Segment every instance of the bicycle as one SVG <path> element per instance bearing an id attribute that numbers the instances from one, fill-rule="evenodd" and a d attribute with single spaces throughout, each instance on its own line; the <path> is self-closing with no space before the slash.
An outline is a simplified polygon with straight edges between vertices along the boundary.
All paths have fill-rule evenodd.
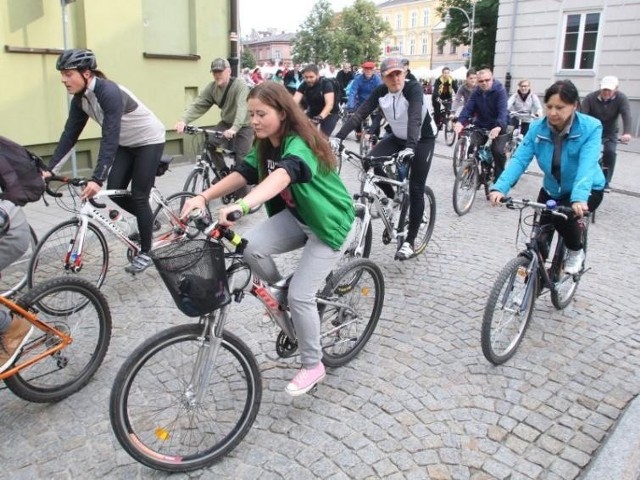
<path id="1" fill-rule="evenodd" d="M 604 152 L 605 144 L 611 142 L 620 143 L 624 143 L 621 138 L 614 139 L 608 138 L 603 138 L 600 154 L 599 160 L 598 162 L 602 170 L 606 180 L 608 173 L 608 167 L 605 167 L 603 163 Z M 594 212 L 591 212 L 591 223 L 595 223 L 596 214 L 595 210 Z M 603 193 L 609 193 L 610 189 L 606 186 Z"/>
<path id="2" fill-rule="evenodd" d="M 112 323 L 110 310 L 106 299 L 96 287 L 84 279 L 71 277 L 52 278 L 41 283 L 15 301 L 0 295 L 0 304 L 9 309 L 12 315 L 22 317 L 34 325 L 34 331 L 8 370 L 0 373 L 0 378 L 15 395 L 27 401 L 39 403 L 57 402 L 77 392 L 89 382 L 101 364 L 109 347 Z"/>
<path id="3" fill-rule="evenodd" d="M 484 185 L 485 196 L 489 194 L 490 186 L 494 180 L 493 161 L 493 156 L 491 150 L 492 139 L 488 139 L 486 143 L 468 154 L 467 158 L 463 161 L 456 175 L 453 188 L 453 209 L 460 217 L 469 212 L 476 196 L 477 190 Z M 480 132 L 487 136 L 489 131 L 473 127 L 473 130 Z"/>
<path id="4" fill-rule="evenodd" d="M 55 197 L 58 205 L 75 216 L 55 226 L 44 235 L 38 244 L 28 266 L 28 284 L 30 288 L 48 278 L 62 274 L 86 278 L 100 289 L 105 280 L 109 264 L 109 250 L 106 238 L 100 227 L 112 235 L 126 247 L 128 260 L 131 261 L 140 251 L 140 246 L 134 235 L 130 234 L 131 227 L 112 220 L 103 215 L 100 210 L 106 208 L 106 204 L 99 203 L 99 199 L 109 196 L 122 196 L 132 194 L 127 190 L 102 189 L 90 200 L 80 200 L 81 188 L 86 185 L 87 179 L 52 176 L 47 179 L 47 193 Z M 184 240 L 187 236 L 198 233 L 188 229 L 186 224 L 180 218 L 181 210 L 186 200 L 196 195 L 190 192 L 179 192 L 171 195 L 165 199 L 155 185 L 150 192 L 150 201 L 155 207 L 153 214 L 153 227 L 152 250 L 167 244 Z M 55 191 L 51 190 L 50 183 L 55 181 L 62 183 Z M 68 197 L 62 196 L 61 189 L 67 190 Z"/>
<path id="5" fill-rule="evenodd" d="M 36 248 L 38 242 L 37 235 L 33 229 L 29 224 L 29 247 L 21 257 L 3 270 L 0 274 L 0 295 L 7 297 L 11 297 L 21 290 L 27 284 L 28 278 L 28 266 L 31 258 Z"/>
<path id="6" fill-rule="evenodd" d="M 452 100 L 443 100 L 438 98 L 441 108 L 440 112 L 436 121 L 436 138 L 441 129 L 444 131 L 445 144 L 448 146 L 452 146 L 455 142 L 456 136 L 454 129 L 455 122 L 451 113 Z"/>
<path id="7" fill-rule="evenodd" d="M 509 139 L 505 147 L 505 155 L 506 153 L 507 163 L 522 142 L 523 141 L 522 126 L 525 120 L 531 121 L 533 118 L 530 112 L 514 112 L 509 113 L 511 119 L 516 119 L 516 125 L 511 125 L 508 129 Z"/>
<path id="8" fill-rule="evenodd" d="M 574 275 L 563 272 L 566 247 L 563 238 L 558 234 L 553 256 L 550 261 L 547 260 L 555 230 L 553 224 L 540 225 L 540 214 L 545 213 L 566 219 L 573 215 L 571 208 L 560 206 L 553 200 L 543 204 L 524 199 L 520 200 L 507 198 L 502 201 L 508 209 L 519 209 L 518 235 L 523 231 L 523 225 L 531 226 L 526 248 L 522 251 L 503 268 L 493 286 L 484 311 L 481 335 L 482 350 L 486 359 L 496 365 L 502 364 L 514 355 L 523 338 L 533 312 L 535 299 L 547 291 L 550 292 L 551 301 L 554 307 L 559 310 L 563 309 L 570 303 L 576 292 L 582 275 L 588 270 L 583 266 L 580 272 Z M 580 225 L 583 229 L 583 247 L 586 254 L 589 219 L 588 215 L 582 218 Z M 534 209 L 533 216 L 523 217 L 523 211 L 528 208 Z"/>
<path id="9" fill-rule="evenodd" d="M 292 357 L 297 350 L 296 336 L 287 305 L 287 289 L 291 275 L 272 285 L 252 273 L 242 256 L 248 242 L 229 229 L 199 219 L 196 213 L 195 220 L 202 223 L 205 239 L 192 240 L 155 252 L 153 259 L 178 308 L 190 316 L 199 316 L 198 323 L 176 326 L 158 333 L 141 344 L 124 362 L 115 379 L 110 400 L 111 425 L 120 444 L 136 461 L 155 469 L 170 472 L 186 472 L 209 466 L 233 450 L 250 430 L 260 407 L 262 392 L 261 374 L 254 355 L 240 338 L 224 328 L 231 317 L 231 302 L 242 302 L 247 290 L 263 304 L 268 315 L 281 330 L 276 341 L 276 352 L 282 358 Z M 381 270 L 372 261 L 360 259 L 332 272 L 317 297 L 321 322 L 321 341 L 324 364 L 329 367 L 342 366 L 354 358 L 363 348 L 372 335 L 379 319 L 384 300 L 384 281 Z"/>
<path id="10" fill-rule="evenodd" d="M 360 191 L 353 196 L 356 203 L 356 232 L 352 242 L 345 252 L 346 257 L 368 258 L 371 250 L 373 233 L 371 221 L 374 216 L 379 213 L 384 225 L 382 240 L 385 246 L 395 240 L 399 251 L 407 235 L 409 206 L 409 170 L 408 165 L 398 159 L 398 155 L 374 157 L 368 156 L 363 157 L 349 150 L 344 150 L 347 160 L 360 169 Z M 429 186 L 425 185 L 423 219 L 416 238 L 418 243 L 414 247 L 415 256 L 422 254 L 426 249 L 434 230 L 436 217 L 436 202 L 434 192 Z M 395 190 L 395 196 L 392 201 L 379 189 L 378 184 L 385 184 L 392 185 Z M 377 175 L 373 170 L 376 166 L 384 169 L 387 176 Z M 399 259 L 396 252 L 395 259 Z"/>

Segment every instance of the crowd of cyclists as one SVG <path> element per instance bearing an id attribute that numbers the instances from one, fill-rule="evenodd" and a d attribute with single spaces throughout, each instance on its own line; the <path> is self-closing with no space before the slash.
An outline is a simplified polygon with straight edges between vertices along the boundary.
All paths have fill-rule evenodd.
<path id="1" fill-rule="evenodd" d="M 229 213 L 248 214 L 254 206 L 266 203 L 268 218 L 246 235 L 253 240 L 245 257 L 264 278 L 276 281 L 280 277 L 272 256 L 300 248 L 304 249 L 290 285 L 288 302 L 299 339 L 302 366 L 285 390 L 292 395 L 304 394 L 325 377 L 320 351 L 318 314 L 314 299 L 317 288 L 338 261 L 351 233 L 355 215 L 352 200 L 335 166 L 342 143 L 353 130 L 360 136 L 363 119 L 372 116 L 372 132 L 381 138 L 370 153 L 371 157 L 395 154 L 409 165 L 409 225 L 406 237 L 395 258 L 406 261 L 415 257 L 413 244 L 424 210 L 424 191 L 433 155 L 436 135 L 448 102 L 458 135 L 469 123 L 483 128 L 491 144 L 496 178 L 487 200 L 498 205 L 535 157 L 545 177 L 537 200 L 554 199 L 571 207 L 576 215 L 565 221 L 549 217 L 569 248 L 565 269 L 569 273 L 579 273 L 584 259 L 577 219 L 598 207 L 614 173 L 616 141 L 604 151 L 604 173 L 599 163 L 601 140 L 618 137 L 617 118 L 623 117 L 622 141 L 629 141 L 631 125 L 629 103 L 614 77 L 604 77 L 600 89 L 580 101 L 576 87 L 569 80 L 557 81 L 547 88 L 541 103 L 528 79 L 519 80 L 517 92 L 510 96 L 489 67 L 470 69 L 460 86 L 446 67 L 435 81 L 429 101 L 424 84 L 411 75 L 407 59 L 388 56 L 379 65 L 367 59 L 357 70 L 347 63 L 325 76 L 314 63 L 279 71 L 268 81 L 248 71 L 234 79 L 227 59 L 215 58 L 209 67 L 213 78 L 182 114 L 174 127 L 179 133 L 215 105 L 220 111 L 220 121 L 214 128 L 233 144 L 236 164 L 230 175 L 186 203 L 183 214 L 233 191 L 240 200 L 219 210 L 219 223 L 230 226 Z M 125 87 L 106 78 L 90 49 L 65 50 L 56 63 L 64 86 L 72 97 L 68 120 L 48 167 L 53 173 L 61 168 L 90 117 L 102 127 L 98 162 L 81 196 L 91 199 L 102 187 L 124 189 L 131 183 L 132 196 L 112 199 L 136 218 L 141 251 L 124 270 L 139 274 L 152 264 L 149 253 L 153 228 L 149 196 L 165 142 L 165 128 L 149 108 Z M 0 370 L 7 367 L 30 333 L 0 316 Z M 506 167 L 505 146 L 515 120 L 522 123 L 523 141 Z M 338 128 L 340 102 L 349 114 Z M 0 211 L 15 218 L 15 211 L 0 204 Z M 8 227 L 1 242 L 15 238 Z M 385 132 L 379 132 L 381 119 L 386 120 Z M 383 191 L 392 200 L 392 187 Z"/>

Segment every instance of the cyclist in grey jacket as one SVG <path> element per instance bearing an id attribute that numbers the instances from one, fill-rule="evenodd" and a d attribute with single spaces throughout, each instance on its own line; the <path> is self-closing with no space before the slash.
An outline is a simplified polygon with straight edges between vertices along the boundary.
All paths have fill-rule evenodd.
<path id="1" fill-rule="evenodd" d="M 124 270 L 133 274 L 144 271 L 152 262 L 148 255 L 151 245 L 153 220 L 149 197 L 165 144 L 165 128 L 158 118 L 127 89 L 107 79 L 98 69 L 94 52 L 84 49 L 71 49 L 63 52 L 58 59 L 56 67 L 61 72 L 62 82 L 73 97 L 65 126 L 58 145 L 49 163 L 49 168 L 55 172 L 59 169 L 77 141 L 89 118 L 93 119 L 103 127 L 97 164 L 90 180 L 82 192 L 82 198 L 91 198 L 99 191 L 106 179 L 108 189 L 126 189 L 131 181 L 131 196 L 112 197 L 113 201 L 125 210 L 136 216 L 140 237 L 141 251 Z"/>
<path id="2" fill-rule="evenodd" d="M 434 148 L 436 127 L 429 113 L 425 96 L 421 84 L 416 81 L 405 81 L 406 68 L 401 59 L 392 57 L 384 60 L 381 65 L 383 84 L 375 88 L 371 94 L 342 127 L 332 140 L 334 148 L 369 115 L 377 108 L 381 110 L 391 130 L 371 151 L 371 156 L 388 156 L 397 152 L 400 159 L 410 162 L 410 177 L 409 195 L 410 203 L 408 232 L 405 241 L 396 255 L 397 259 L 404 260 L 414 257 L 414 242 L 424 214 L 424 190 Z M 393 189 L 390 185 L 380 184 L 387 197 L 394 198 Z M 383 170 L 376 170 L 377 174 L 384 175 Z"/>

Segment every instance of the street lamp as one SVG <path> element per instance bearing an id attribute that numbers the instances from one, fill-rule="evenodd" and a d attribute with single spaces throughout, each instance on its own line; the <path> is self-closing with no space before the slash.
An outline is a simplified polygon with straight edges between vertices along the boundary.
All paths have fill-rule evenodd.
<path id="1" fill-rule="evenodd" d="M 470 40 L 469 64 L 469 68 L 472 68 L 473 50 L 474 32 L 475 16 L 476 0 L 471 0 L 472 8 L 472 14 L 470 18 L 468 14 L 464 9 L 457 7 L 448 7 L 446 14 L 444 18 L 445 24 L 447 24 L 451 21 L 451 17 L 449 11 L 453 9 L 462 12 L 465 16 L 468 22 L 469 30 L 468 37 Z"/>

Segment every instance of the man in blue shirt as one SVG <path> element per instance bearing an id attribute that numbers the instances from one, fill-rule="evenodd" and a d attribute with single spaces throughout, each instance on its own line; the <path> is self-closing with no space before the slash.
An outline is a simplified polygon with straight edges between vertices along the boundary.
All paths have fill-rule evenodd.
<path id="1" fill-rule="evenodd" d="M 357 75 L 354 79 L 348 95 L 347 109 L 351 112 L 353 112 L 368 99 L 374 89 L 383 83 L 381 77 L 374 72 L 375 67 L 375 63 L 371 61 L 365 61 L 362 65 L 362 73 Z M 380 115 L 375 113 L 371 115 L 372 119 L 372 126 L 376 131 L 370 132 L 379 137 Z M 360 138 L 363 130 L 359 124 L 356 128 L 356 137 Z"/>

